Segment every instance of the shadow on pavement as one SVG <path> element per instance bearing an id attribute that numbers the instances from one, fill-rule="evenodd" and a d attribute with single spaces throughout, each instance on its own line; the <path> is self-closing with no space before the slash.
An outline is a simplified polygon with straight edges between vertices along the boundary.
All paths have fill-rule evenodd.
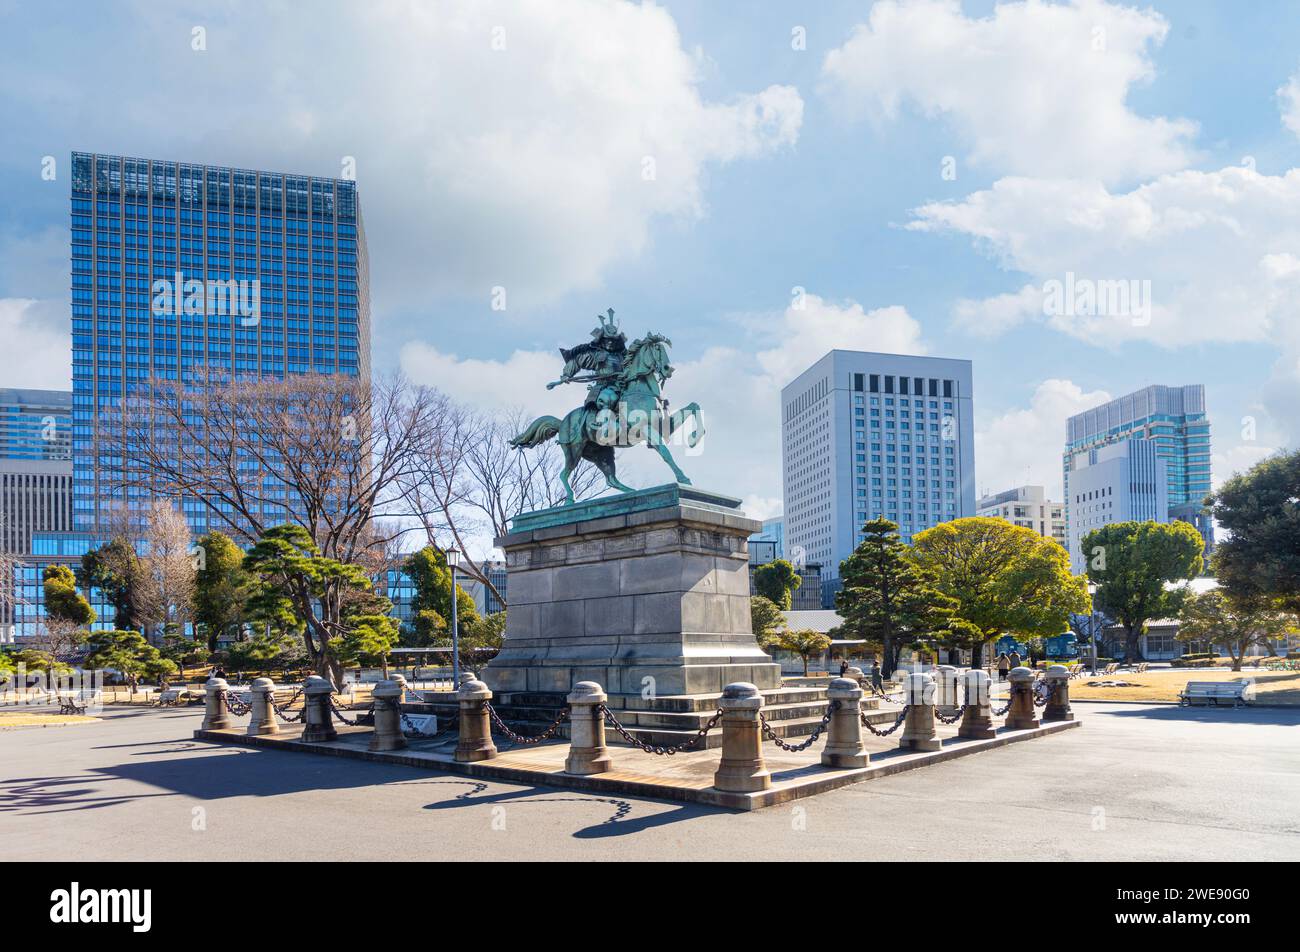
<path id="1" fill-rule="evenodd" d="M 1170 721 L 1213 723 L 1257 724 L 1269 726 L 1300 726 L 1300 709 L 1211 706 L 1180 707 L 1175 705 L 1127 706 L 1097 704 L 1088 708 L 1088 717 L 1100 715 Z M 1080 706 L 1087 702 L 1073 702 Z"/>

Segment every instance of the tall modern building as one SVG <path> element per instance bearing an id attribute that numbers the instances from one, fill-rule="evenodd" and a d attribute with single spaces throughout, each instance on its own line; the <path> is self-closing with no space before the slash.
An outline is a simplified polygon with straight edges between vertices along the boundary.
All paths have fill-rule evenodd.
<path id="1" fill-rule="evenodd" d="M 1073 571 L 1079 573 L 1085 570 L 1090 554 L 1083 549 L 1082 540 L 1088 533 L 1109 523 L 1133 521 L 1169 522 L 1167 463 L 1155 441 L 1131 438 L 1082 451 L 1071 460 L 1071 480 L 1069 486 L 1069 548 Z"/>
<path id="2" fill-rule="evenodd" d="M 1047 499 L 1045 487 L 1036 485 L 1025 485 L 979 498 L 977 505 L 977 514 L 981 516 L 1001 518 L 1018 526 L 1032 529 L 1041 536 L 1055 540 L 1064 548 L 1067 544 L 1064 504 Z"/>
<path id="3" fill-rule="evenodd" d="M 109 155 L 72 154 L 71 227 L 74 527 L 92 534 L 104 527 L 117 506 L 138 512 L 149 496 L 127 458 L 123 400 L 152 379 L 180 381 L 207 374 L 251 378 L 312 374 L 370 375 L 370 332 L 366 246 L 355 181 Z M 181 507 L 196 534 L 208 529 L 209 514 L 201 500 L 185 499 Z"/>
<path id="4" fill-rule="evenodd" d="M 38 533 L 68 531 L 72 523 L 71 392 L 63 391 L 0 389 L 0 553 L 17 557 L 25 563 L 32 552 L 33 536 Z M 17 616 L 27 608 L 26 591 L 21 582 L 23 566 L 19 564 L 14 576 L 0 577 L 0 641 L 13 641 Z"/>
<path id="5" fill-rule="evenodd" d="M 862 539 L 862 524 L 881 515 L 897 523 L 904 541 L 937 523 L 975 514 L 975 496 L 971 361 L 835 350 L 821 358 L 782 390 L 784 545 L 787 556 L 799 546 L 808 562 L 822 565 L 825 605 L 833 604 L 840 564 Z"/>
<path id="6" fill-rule="evenodd" d="M 1074 498 L 1080 494 L 1072 481 L 1075 462 L 1087 451 L 1137 438 L 1153 442 L 1156 454 L 1165 462 L 1168 485 L 1168 502 L 1158 521 L 1168 521 L 1176 518 L 1191 522 L 1200 530 L 1209 549 L 1213 544 L 1212 522 L 1202 515 L 1202 501 L 1211 492 L 1210 432 L 1204 385 L 1194 384 L 1178 387 L 1150 386 L 1071 417 L 1067 425 L 1067 437 L 1063 457 L 1065 496 L 1067 507 L 1068 535 L 1074 539 Z"/>

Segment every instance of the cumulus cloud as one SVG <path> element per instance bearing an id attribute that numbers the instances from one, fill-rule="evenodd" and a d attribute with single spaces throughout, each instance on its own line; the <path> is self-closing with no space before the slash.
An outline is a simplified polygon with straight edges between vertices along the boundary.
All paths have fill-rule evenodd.
<path id="1" fill-rule="evenodd" d="M 758 519 L 780 512 L 780 389 L 815 360 L 834 348 L 917 354 L 928 353 L 918 322 L 899 305 L 867 310 L 855 301 L 832 302 L 810 293 L 781 312 L 741 322 L 742 345 L 712 346 L 700 351 L 688 340 L 676 339 L 675 372 L 665 391 L 674 409 L 693 401 L 701 405 L 708 434 L 696 449 L 672 448 L 679 464 L 697 484 L 749 500 Z M 580 401 L 584 393 L 574 385 L 545 392 L 544 383 L 557 378 L 561 365 L 558 353 L 518 350 L 504 360 L 465 358 L 443 352 L 426 342 L 414 341 L 402 348 L 401 369 L 414 381 L 437 386 L 457 399 L 502 409 L 523 406 L 531 413 L 563 416 Z M 647 486 L 664 482 L 669 474 L 658 457 L 637 446 L 619 453 L 620 476 L 632 485 Z"/>
<path id="2" fill-rule="evenodd" d="M 791 86 L 759 88 L 725 101 L 710 101 L 700 93 L 700 55 L 685 48 L 672 15 L 660 6 L 613 0 L 548 0 L 544 2 L 421 0 L 317 0 L 308 17 L 294 4 L 242 5 L 238 16 L 142 4 L 116 11 L 121 18 L 73 50 L 82 81 L 70 82 L 63 59 L 51 60 L 45 77 L 36 58 L 24 85 L 44 92 L 49 115 L 77 115 L 76 141 L 146 155 L 335 176 L 353 159 L 371 242 L 372 285 L 381 305 L 411 306 L 445 293 L 479 296 L 486 303 L 494 287 L 506 288 L 512 309 L 599 284 L 608 268 L 643 251 L 655 218 L 693 219 L 706 211 L 703 177 L 709 166 L 761 156 L 797 141 L 804 103 Z M 84 110 L 87 88 L 124 106 L 118 111 Z M 189 40 L 194 23 L 206 27 L 206 52 L 192 51 Z M 184 123 L 155 121 L 197 103 Z M 133 122 L 130 143 L 120 141 L 124 120 Z M 184 76 L 184 83 L 158 83 L 158 75 Z"/>
<path id="3" fill-rule="evenodd" d="M 1185 119 L 1140 116 L 1126 102 L 1131 89 L 1154 78 L 1151 54 L 1163 42 L 1169 25 L 1158 13 L 1091 0 L 1058 5 L 1041 2 L 1000 3 L 983 19 L 964 15 L 958 0 L 879 0 L 848 40 L 824 58 L 821 89 L 848 116 L 881 124 L 896 118 L 906 108 L 946 121 L 976 164 L 993 172 L 1052 177 L 1081 177 L 1111 183 L 1132 181 L 1186 167 L 1192 159 L 1195 124 Z"/>
<path id="4" fill-rule="evenodd" d="M 69 321 L 67 309 L 52 302 L 21 298 L 0 298 L 0 337 L 8 357 L 2 381 L 6 387 L 63 390 L 71 390 L 71 341 L 66 329 Z"/>
<path id="5" fill-rule="evenodd" d="M 979 494 L 998 492 L 1021 485 L 1044 485 L 1051 499 L 1060 501 L 1063 494 L 1061 452 L 1065 442 L 1067 421 L 1070 416 L 1107 402 L 1112 396 L 1104 390 L 1086 391 L 1070 380 L 1052 378 L 1039 382 L 1026 407 L 1014 408 L 992 418 L 976 428 L 976 457 L 979 467 Z"/>

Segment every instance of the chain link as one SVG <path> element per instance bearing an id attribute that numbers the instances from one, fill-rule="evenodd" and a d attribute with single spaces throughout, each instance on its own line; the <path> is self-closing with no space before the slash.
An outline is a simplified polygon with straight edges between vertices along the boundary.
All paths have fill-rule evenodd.
<path id="1" fill-rule="evenodd" d="M 724 712 L 720 709 L 699 729 L 694 737 L 680 745 L 673 747 L 667 747 L 649 744 L 636 739 L 617 719 L 607 706 L 600 705 L 598 709 L 613 729 L 630 745 L 647 753 L 670 756 L 687 750 L 695 746 L 717 725 Z"/>
<path id="2" fill-rule="evenodd" d="M 963 712 L 960 708 L 957 713 L 950 717 L 943 714 L 936 708 L 934 712 L 934 717 L 940 722 L 947 725 L 957 724 L 962 718 Z"/>
<path id="3" fill-rule="evenodd" d="M 827 710 L 815 730 L 802 742 L 796 745 L 788 744 L 780 739 L 763 714 L 759 711 L 759 720 L 763 737 L 771 741 L 782 750 L 789 752 L 800 752 L 809 748 L 816 742 L 827 727 L 839 705 L 838 700 L 831 700 L 828 705 Z"/>
<path id="4" fill-rule="evenodd" d="M 251 702 L 247 704 L 237 700 L 232 692 L 226 690 L 223 694 L 225 705 L 229 712 L 237 716 L 242 716 L 251 712 Z"/>
<path id="5" fill-rule="evenodd" d="M 303 690 L 301 687 L 291 698 L 282 705 L 277 705 L 274 701 L 274 694 L 269 695 L 270 705 L 275 715 L 277 715 L 287 723 L 299 723 L 304 721 L 306 707 L 301 708 L 296 715 L 286 713 L 288 709 L 297 699 L 303 695 Z"/>
<path id="6" fill-rule="evenodd" d="M 489 715 L 492 723 L 513 743 L 526 745 L 537 744 L 554 736 L 563 722 L 568 718 L 568 709 L 563 709 L 553 723 L 540 734 L 532 736 L 520 735 L 509 728 L 501 718 L 490 702 L 485 700 L 483 704 Z"/>
<path id="7" fill-rule="evenodd" d="M 337 719 L 344 724 L 350 726 L 357 726 L 361 716 L 372 714 L 374 709 L 373 701 L 370 706 L 358 714 L 356 718 L 349 720 L 337 705 L 332 696 L 327 695 L 330 710 Z"/>
<path id="8" fill-rule="evenodd" d="M 876 728 L 869 720 L 866 713 L 861 711 L 859 712 L 862 725 L 871 733 L 876 736 L 885 737 L 893 733 L 903 724 L 910 706 L 905 706 L 898 714 L 894 724 L 889 728 L 882 731 Z"/>

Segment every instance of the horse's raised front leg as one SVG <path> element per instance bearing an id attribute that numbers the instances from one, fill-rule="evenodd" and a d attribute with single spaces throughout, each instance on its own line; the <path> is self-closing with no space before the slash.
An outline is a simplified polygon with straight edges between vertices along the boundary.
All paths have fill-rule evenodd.
<path id="1" fill-rule="evenodd" d="M 682 427 L 687 419 L 693 418 L 695 423 L 694 429 L 685 437 L 684 442 L 688 448 L 694 448 L 705 434 L 705 429 L 701 411 L 698 403 L 692 402 L 669 416 L 669 434 L 673 434 Z"/>

